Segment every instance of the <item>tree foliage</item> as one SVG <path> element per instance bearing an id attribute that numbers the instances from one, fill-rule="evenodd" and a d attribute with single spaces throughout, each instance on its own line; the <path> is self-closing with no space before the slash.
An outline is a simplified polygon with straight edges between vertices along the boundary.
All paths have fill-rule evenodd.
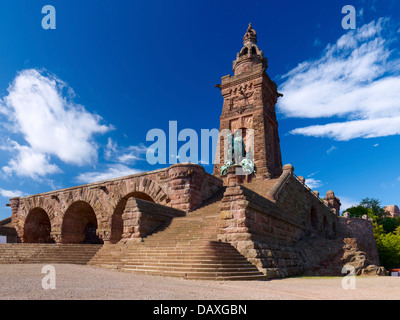
<path id="1" fill-rule="evenodd" d="M 351 217 L 361 217 L 366 214 L 373 222 L 373 232 L 376 242 L 381 265 L 383 265 L 386 269 L 399 268 L 400 266 L 400 217 L 394 218 L 387 216 L 383 206 L 379 200 L 374 198 L 364 198 L 358 205 L 347 209 L 346 211 L 349 212 Z"/>
<path id="2" fill-rule="evenodd" d="M 388 233 L 384 233 L 378 236 L 376 239 L 378 251 L 381 264 L 387 269 L 397 268 L 400 267 L 400 235 L 392 232 Z"/>

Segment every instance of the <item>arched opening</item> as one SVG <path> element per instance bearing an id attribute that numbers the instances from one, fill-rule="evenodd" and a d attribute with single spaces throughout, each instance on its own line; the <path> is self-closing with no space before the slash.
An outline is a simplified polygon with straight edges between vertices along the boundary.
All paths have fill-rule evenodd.
<path id="1" fill-rule="evenodd" d="M 251 48 L 251 53 L 253 54 L 257 54 L 256 48 L 254 47 Z"/>
<path id="2" fill-rule="evenodd" d="M 49 218 L 45 210 L 41 208 L 33 208 L 29 213 L 27 217 L 24 226 L 23 242 L 28 243 L 52 243 L 54 242 L 50 235 L 51 230 L 51 226 Z"/>
<path id="3" fill-rule="evenodd" d="M 313 206 L 311 209 L 310 216 L 310 220 L 312 229 L 317 230 L 318 228 L 318 221 L 316 209 Z"/>
<path id="4" fill-rule="evenodd" d="M 72 204 L 67 210 L 64 217 L 62 225 L 62 243 L 82 243 L 97 244 L 104 242 L 98 237 L 97 232 L 98 225 L 96 216 L 94 211 L 92 207 L 87 203 L 83 201 L 77 201 Z"/>
<path id="5" fill-rule="evenodd" d="M 244 48 L 243 49 L 240 53 L 239 56 L 242 56 L 248 54 L 248 48 L 246 47 Z"/>
<path id="6" fill-rule="evenodd" d="M 132 192 L 123 197 L 118 203 L 116 207 L 112 216 L 111 223 L 111 235 L 110 239 L 111 243 L 116 243 L 121 240 L 123 232 L 123 228 L 124 228 L 122 215 L 124 211 L 127 201 L 131 197 L 133 197 L 152 202 L 155 202 L 150 196 L 145 193 L 141 192 Z"/>

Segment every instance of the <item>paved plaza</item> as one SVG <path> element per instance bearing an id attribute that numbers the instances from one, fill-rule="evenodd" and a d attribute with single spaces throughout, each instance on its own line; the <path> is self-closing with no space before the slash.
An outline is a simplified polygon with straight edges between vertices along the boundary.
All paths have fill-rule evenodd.
<path id="1" fill-rule="evenodd" d="M 0 266 L 0 299 L 6 299 L 65 300 L 159 300 L 354 300 L 381 300 L 400 299 L 400 277 L 355 277 L 354 289 L 344 289 L 342 285 L 343 277 L 301 277 L 271 280 L 267 281 L 220 281 L 188 280 L 177 278 L 144 275 L 94 268 L 89 266 L 66 264 L 55 264 L 55 289 L 43 289 L 42 281 L 50 273 L 42 273 L 43 264 L 5 264 Z M 347 288 L 352 283 L 347 281 Z"/>

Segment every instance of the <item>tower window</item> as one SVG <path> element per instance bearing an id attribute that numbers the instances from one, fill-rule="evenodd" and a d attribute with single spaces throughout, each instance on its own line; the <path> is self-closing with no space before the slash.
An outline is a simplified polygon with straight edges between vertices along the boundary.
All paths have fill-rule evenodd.
<path id="1" fill-rule="evenodd" d="M 246 47 L 244 48 L 243 49 L 239 55 L 240 56 L 242 56 L 248 54 L 248 48 Z"/>

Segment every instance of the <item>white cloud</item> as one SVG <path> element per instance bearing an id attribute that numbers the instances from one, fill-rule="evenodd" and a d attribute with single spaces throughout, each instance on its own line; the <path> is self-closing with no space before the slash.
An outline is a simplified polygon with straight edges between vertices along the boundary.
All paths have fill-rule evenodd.
<path id="1" fill-rule="evenodd" d="M 113 165 L 109 165 L 106 171 L 100 172 L 102 171 L 81 173 L 76 179 L 79 183 L 91 183 L 120 177 L 140 173 L 141 171 L 136 169 L 132 169 L 122 164 L 115 164 Z"/>
<path id="2" fill-rule="evenodd" d="M 322 181 L 312 178 L 308 178 L 305 180 L 305 184 L 311 189 L 315 189 L 321 187 L 323 185 Z"/>
<path id="3" fill-rule="evenodd" d="M 15 190 L 8 190 L 0 188 L 0 195 L 6 198 L 21 197 L 25 196 L 25 193 L 21 192 L 23 191 Z"/>
<path id="4" fill-rule="evenodd" d="M 400 134 L 400 59 L 397 51 L 390 48 L 391 44 L 395 41 L 388 30 L 389 20 L 381 18 L 376 22 L 372 22 L 345 34 L 338 39 L 335 44 L 329 44 L 325 49 L 320 59 L 301 63 L 282 78 L 286 81 L 281 85 L 280 91 L 285 95 L 278 102 L 279 111 L 289 117 L 311 118 L 336 117 L 344 118 L 344 121 L 293 129 L 290 133 L 319 137 L 327 137 L 337 140 L 348 140 L 360 137 L 364 138 L 377 137 Z"/>
<path id="5" fill-rule="evenodd" d="M 356 138 L 370 138 L 386 136 L 397 134 L 400 134 L 400 117 L 393 118 L 382 118 L 378 119 L 356 120 L 344 122 L 340 122 L 323 125 L 316 125 L 303 128 L 298 128 L 291 131 L 292 134 L 301 134 L 307 136 L 322 137 L 326 137 L 341 141 L 345 141 Z"/>
<path id="6" fill-rule="evenodd" d="M 0 115 L 2 114 L 7 115 L 8 111 L 2 99 L 0 97 Z"/>
<path id="7" fill-rule="evenodd" d="M 97 161 L 97 155 L 98 147 L 94 140 L 94 134 L 102 134 L 112 129 L 112 127 L 101 124 L 101 117 L 95 114 L 90 113 L 82 106 L 71 101 L 75 93 L 64 82 L 54 76 L 45 75 L 34 68 L 20 72 L 9 87 L 7 96 L 3 98 L 2 108 L 7 110 L 8 120 L 12 124 L 14 133 L 18 133 L 26 141 L 24 146 L 12 140 L 12 149 L 18 153 L 3 169 L 6 173 L 15 173 L 22 176 L 36 177 L 60 171 L 56 165 L 51 163 L 51 157 L 55 156 L 65 163 L 76 165 L 92 164 Z"/>
<path id="8" fill-rule="evenodd" d="M 91 183 L 125 176 L 135 174 L 142 172 L 141 170 L 131 168 L 126 165 L 131 164 L 139 160 L 143 160 L 142 155 L 146 153 L 146 148 L 144 145 L 124 147 L 120 147 L 117 142 L 113 142 L 112 138 L 108 138 L 107 144 L 104 149 L 104 156 L 106 160 L 113 163 L 108 164 L 106 169 L 98 171 L 81 173 L 74 179 L 80 183 Z"/>
<path id="9" fill-rule="evenodd" d="M 141 144 L 137 146 L 122 147 L 118 146 L 117 142 L 115 142 L 110 138 L 108 138 L 108 142 L 106 147 L 104 153 L 106 160 L 126 164 L 132 164 L 139 160 L 144 160 L 143 154 L 146 154 L 147 148 Z"/>
<path id="10" fill-rule="evenodd" d="M 4 172 L 8 175 L 10 175 L 15 172 L 18 176 L 22 176 L 29 177 L 33 179 L 38 179 L 39 176 L 44 176 L 48 174 L 58 173 L 62 171 L 56 165 L 49 163 L 49 156 L 45 154 L 36 152 L 31 148 L 27 146 L 20 146 L 17 142 L 12 141 L 13 146 L 12 148 L 17 151 L 17 156 L 9 161 L 8 165 L 2 168 Z"/>
<path id="11" fill-rule="evenodd" d="M 326 152 L 328 154 L 329 154 L 338 148 L 332 145 Z"/>
<path id="12" fill-rule="evenodd" d="M 143 155 L 146 154 L 147 149 L 144 145 L 141 145 L 137 146 L 130 146 L 123 151 L 118 157 L 118 162 L 124 163 L 126 164 L 135 162 L 139 160 L 144 160 Z"/>
<path id="13" fill-rule="evenodd" d="M 105 146 L 104 156 L 106 160 L 111 160 L 113 153 L 114 155 L 117 151 L 117 147 L 118 147 L 116 142 L 112 142 L 114 141 L 109 137 L 107 143 L 106 148 Z"/>

